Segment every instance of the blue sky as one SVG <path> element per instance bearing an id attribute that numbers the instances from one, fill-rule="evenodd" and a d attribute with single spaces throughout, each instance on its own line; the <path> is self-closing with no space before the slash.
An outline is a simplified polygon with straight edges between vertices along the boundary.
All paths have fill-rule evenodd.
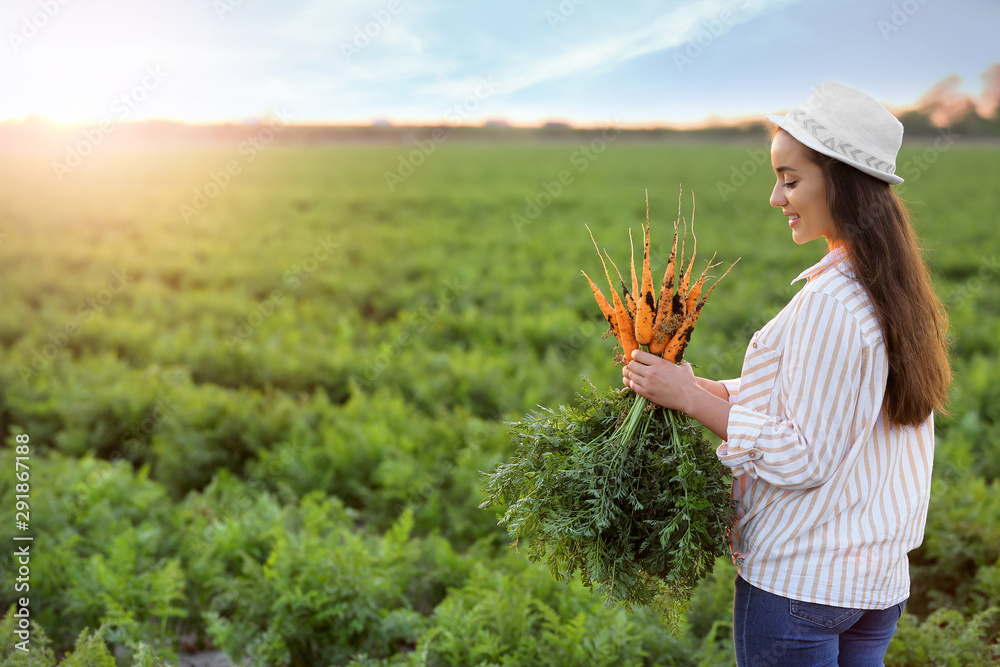
<path id="1" fill-rule="evenodd" d="M 839 2 L 796 0 L 703 0 L 691 2 L 556 0 L 490 2 L 449 0 L 5 0 L 0 13 L 0 75 L 5 84 L 0 106 L 0 120 L 39 113 L 62 121 L 136 120 L 164 117 L 194 122 L 248 119 L 281 110 L 294 122 L 361 122 L 478 123 L 501 117 L 520 125 L 559 119 L 577 124 L 659 125 L 761 115 L 787 109 L 804 100 L 810 88 L 828 79 L 862 88 L 892 107 L 907 107 L 944 76 L 961 75 L 965 93 L 980 94 L 982 72 L 999 60 L 1000 2 L 993 0 L 846 0 Z"/>

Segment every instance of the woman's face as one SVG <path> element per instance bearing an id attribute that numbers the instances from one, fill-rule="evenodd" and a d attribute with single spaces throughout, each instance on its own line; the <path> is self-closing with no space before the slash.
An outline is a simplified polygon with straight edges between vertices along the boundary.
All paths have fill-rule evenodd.
<path id="1" fill-rule="evenodd" d="M 834 245 L 834 230 L 832 216 L 827 204 L 825 180 L 821 168 L 809 159 L 806 147 L 782 129 L 776 133 L 771 145 L 771 158 L 776 177 L 776 183 L 770 197 L 770 205 L 780 207 L 788 218 L 793 240 L 800 245 L 821 237 L 825 238 L 829 247 Z"/>

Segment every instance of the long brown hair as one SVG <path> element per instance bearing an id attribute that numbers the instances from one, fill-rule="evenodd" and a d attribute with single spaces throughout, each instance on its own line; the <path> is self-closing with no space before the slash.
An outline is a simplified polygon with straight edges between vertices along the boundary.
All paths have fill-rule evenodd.
<path id="1" fill-rule="evenodd" d="M 948 357 L 947 313 L 934 291 L 929 270 L 924 262 L 908 209 L 886 182 L 869 175 L 839 160 L 807 148 L 811 160 L 821 168 L 825 179 L 827 205 L 832 214 L 835 240 L 844 243 L 855 275 L 868 293 L 880 325 L 887 348 L 889 368 L 884 406 L 889 423 L 900 426 L 921 424 L 935 409 L 943 414 L 952 375 Z M 771 134 L 772 140 L 780 128 L 775 127 Z"/>

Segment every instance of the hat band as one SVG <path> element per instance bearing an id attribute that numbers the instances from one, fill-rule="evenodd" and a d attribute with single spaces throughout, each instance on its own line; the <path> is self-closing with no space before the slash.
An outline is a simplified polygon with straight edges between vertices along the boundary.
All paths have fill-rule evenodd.
<path id="1" fill-rule="evenodd" d="M 843 140 L 837 140 L 828 129 L 810 116 L 802 109 L 796 109 L 788 113 L 789 117 L 796 121 L 798 125 L 815 137 L 819 142 L 831 150 L 836 152 L 855 163 L 894 176 L 895 166 Z M 820 136 L 820 130 L 829 135 L 825 139 Z"/>

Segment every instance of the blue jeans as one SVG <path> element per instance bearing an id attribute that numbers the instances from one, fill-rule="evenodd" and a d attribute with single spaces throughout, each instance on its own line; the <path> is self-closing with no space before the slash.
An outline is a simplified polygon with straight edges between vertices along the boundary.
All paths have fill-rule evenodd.
<path id="1" fill-rule="evenodd" d="M 839 666 L 844 667 L 880 667 L 906 601 L 882 610 L 854 609 L 797 601 L 767 592 L 748 583 L 737 575 L 734 610 L 734 643 L 738 667 L 778 666 L 799 667 Z"/>

